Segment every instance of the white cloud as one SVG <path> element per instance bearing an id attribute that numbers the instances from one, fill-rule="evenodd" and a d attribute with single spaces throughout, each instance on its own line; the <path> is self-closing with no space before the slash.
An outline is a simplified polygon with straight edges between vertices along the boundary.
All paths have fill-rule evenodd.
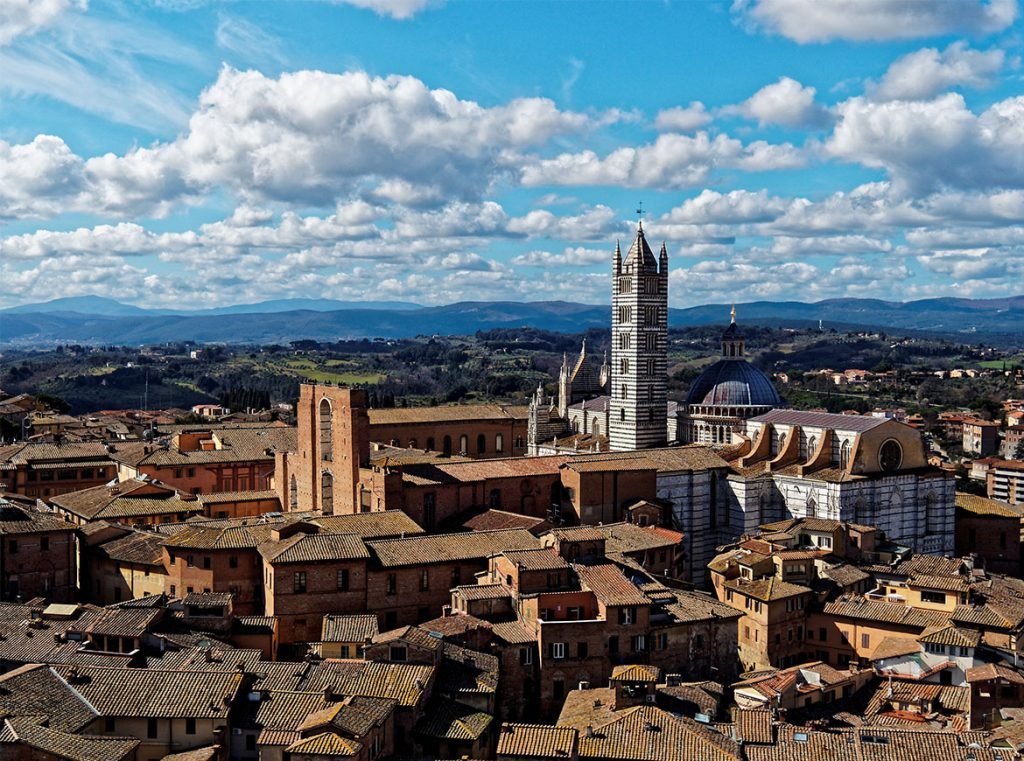
<path id="1" fill-rule="evenodd" d="M 671 189 L 688 187 L 705 182 L 714 168 L 736 168 L 752 171 L 794 168 L 803 165 L 805 159 L 800 150 L 789 144 L 774 145 L 759 141 L 746 145 L 735 139 L 721 134 L 712 138 L 704 131 L 693 136 L 661 134 L 654 143 L 638 147 L 624 147 L 615 150 L 603 158 L 589 150 L 578 153 L 564 153 L 552 159 L 536 159 L 524 166 L 520 175 L 525 186 L 554 185 L 618 185 L 632 187 Z"/>
<path id="2" fill-rule="evenodd" d="M 839 39 L 852 40 L 888 40 L 927 37 L 955 33 L 973 35 L 985 35 L 1000 31 L 1011 25 L 1019 13 L 1016 0 L 735 0 L 731 9 L 742 21 L 801 43 L 822 42 Z"/>
<path id="3" fill-rule="evenodd" d="M 509 262 L 514 265 L 533 267 L 587 267 L 602 264 L 610 264 L 612 257 L 610 251 L 578 247 L 570 247 L 564 249 L 560 254 L 541 250 L 534 250 L 515 257 Z"/>
<path id="4" fill-rule="evenodd" d="M 789 201 L 778 197 L 770 196 L 766 190 L 754 192 L 738 189 L 723 194 L 706 188 L 697 196 L 686 201 L 681 205 L 673 209 L 662 218 L 663 222 L 697 224 L 716 224 L 764 222 L 777 218 L 788 208 Z"/>
<path id="5" fill-rule="evenodd" d="M 260 61 L 269 60 L 281 64 L 285 63 L 286 59 L 280 40 L 247 19 L 222 13 L 218 17 L 218 21 L 215 33 L 215 41 L 219 47 L 234 54 L 244 61 Z"/>
<path id="6" fill-rule="evenodd" d="M 814 255 L 839 255 L 889 253 L 893 248 L 891 241 L 862 235 L 840 235 L 842 236 L 810 237 L 793 237 L 779 236 L 772 239 L 771 254 L 787 257 Z"/>
<path id="7" fill-rule="evenodd" d="M 955 86 L 982 88 L 990 86 L 1005 64 L 1005 53 L 997 48 L 985 51 L 972 50 L 962 42 L 954 42 L 941 52 L 934 48 L 925 48 L 902 57 L 892 62 L 879 83 L 868 82 L 868 95 L 877 100 L 916 99 L 926 99 Z"/>
<path id="8" fill-rule="evenodd" d="M 655 116 L 655 129 L 664 132 L 675 131 L 688 132 L 698 129 L 710 123 L 713 119 L 703 103 L 698 101 L 693 101 L 686 107 L 678 107 L 662 110 Z"/>
<path id="9" fill-rule="evenodd" d="M 83 163 L 60 138 L 47 135 L 39 135 L 29 144 L 13 145 L 0 140 L 0 218 L 45 215 L 59 213 L 68 198 L 77 197 L 83 185 Z"/>
<path id="10" fill-rule="evenodd" d="M 827 123 L 828 115 L 824 108 L 815 102 L 816 89 L 784 76 L 774 83 L 763 87 L 747 100 L 736 106 L 723 109 L 725 113 L 736 112 L 750 119 L 757 120 L 760 125 L 780 125 L 792 127 L 806 126 L 810 127 L 823 126 Z"/>
<path id="11" fill-rule="evenodd" d="M 388 16 L 400 20 L 408 19 L 430 6 L 439 4 L 439 0 L 331 0 L 334 2 L 371 10 L 379 15 Z"/>
<path id="12" fill-rule="evenodd" d="M 42 29 L 51 25 L 63 14 L 73 6 L 84 11 L 87 5 L 86 0 L 3 0 L 0 4 L 0 45 L 7 45 L 17 37 L 31 35 Z"/>
<path id="13" fill-rule="evenodd" d="M 995 103 L 979 115 L 972 114 L 959 94 L 947 94 L 929 101 L 895 101 L 879 103 L 863 98 L 853 98 L 837 106 L 839 120 L 825 147 L 827 153 L 840 159 L 886 170 L 901 189 L 918 192 L 942 189 L 1014 188 L 1024 186 L 1024 97 L 1016 97 Z"/>
<path id="14" fill-rule="evenodd" d="M 543 237 L 569 240 L 605 240 L 616 231 L 620 229 L 620 222 L 612 209 L 601 204 L 579 214 L 567 216 L 558 216 L 546 210 L 533 210 L 521 217 L 510 219 L 507 226 L 508 233 L 531 238 Z"/>

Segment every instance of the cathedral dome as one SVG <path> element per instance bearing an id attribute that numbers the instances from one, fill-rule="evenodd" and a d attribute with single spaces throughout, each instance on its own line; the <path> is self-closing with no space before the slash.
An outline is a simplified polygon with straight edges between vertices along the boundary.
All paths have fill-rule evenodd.
<path id="1" fill-rule="evenodd" d="M 692 385 L 687 397 L 687 405 L 716 406 L 741 406 L 778 407 L 783 404 L 770 379 L 760 370 L 744 360 L 730 359 L 722 359 L 705 369 Z"/>

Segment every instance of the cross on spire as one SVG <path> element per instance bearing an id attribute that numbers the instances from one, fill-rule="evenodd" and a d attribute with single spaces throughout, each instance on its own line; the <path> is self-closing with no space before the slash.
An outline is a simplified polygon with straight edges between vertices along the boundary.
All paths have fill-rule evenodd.
<path id="1" fill-rule="evenodd" d="M 640 201 L 636 210 L 636 214 L 638 215 L 638 222 L 639 228 L 642 232 L 642 224 L 644 213 L 643 207 L 643 203 L 644 202 Z"/>

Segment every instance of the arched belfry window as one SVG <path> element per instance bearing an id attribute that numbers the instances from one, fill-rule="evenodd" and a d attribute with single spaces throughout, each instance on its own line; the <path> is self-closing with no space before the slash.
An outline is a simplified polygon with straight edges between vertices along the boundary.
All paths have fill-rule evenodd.
<path id="1" fill-rule="evenodd" d="M 849 440 L 844 440 L 840 449 L 840 468 L 847 469 L 850 463 L 851 445 Z"/>
<path id="2" fill-rule="evenodd" d="M 327 461 L 331 461 L 333 453 L 332 430 L 332 408 L 328 399 L 323 398 L 319 406 L 319 419 L 321 459 Z"/>

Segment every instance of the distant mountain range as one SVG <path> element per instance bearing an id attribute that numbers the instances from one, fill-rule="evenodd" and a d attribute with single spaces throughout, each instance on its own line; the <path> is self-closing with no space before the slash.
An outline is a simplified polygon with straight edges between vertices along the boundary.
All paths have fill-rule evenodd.
<path id="1" fill-rule="evenodd" d="M 300 339 L 333 340 L 360 338 L 466 334 L 493 328 L 534 327 L 563 332 L 577 332 L 610 325 L 610 306 L 560 302 L 461 302 L 435 308 L 406 302 L 349 302 L 315 299 L 289 299 L 203 310 L 149 310 L 102 297 L 84 296 L 0 310 L 0 345 L 51 345 L 57 343 L 153 344 L 185 340 L 212 343 L 274 343 Z M 760 301 L 737 305 L 740 323 L 776 326 L 808 327 L 822 321 L 825 328 L 909 331 L 1003 344 L 1024 344 L 1024 296 L 986 300 L 949 298 L 921 300 L 902 303 L 868 299 L 831 299 L 813 303 Z M 714 304 L 669 311 L 670 327 L 682 327 L 726 323 L 730 305 Z"/>

